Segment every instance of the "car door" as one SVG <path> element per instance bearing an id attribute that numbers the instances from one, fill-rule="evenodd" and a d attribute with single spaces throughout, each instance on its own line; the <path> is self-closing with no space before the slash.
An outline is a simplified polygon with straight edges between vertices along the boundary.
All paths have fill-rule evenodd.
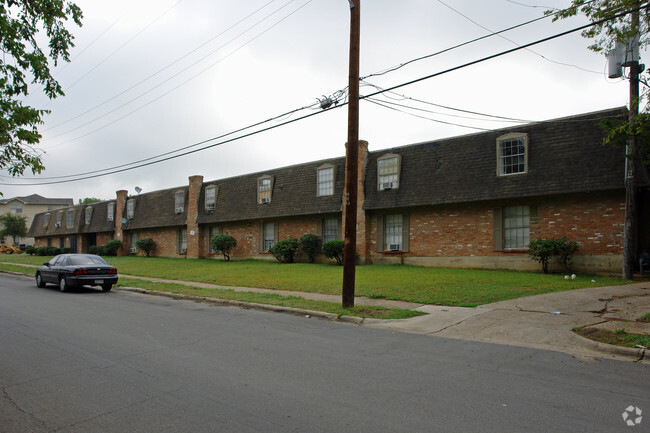
<path id="1" fill-rule="evenodd" d="M 44 282 L 49 283 L 58 283 L 58 278 L 54 270 L 54 267 L 61 257 L 60 256 L 56 256 L 48 262 L 48 265 L 45 265 L 41 270 L 41 275 Z"/>

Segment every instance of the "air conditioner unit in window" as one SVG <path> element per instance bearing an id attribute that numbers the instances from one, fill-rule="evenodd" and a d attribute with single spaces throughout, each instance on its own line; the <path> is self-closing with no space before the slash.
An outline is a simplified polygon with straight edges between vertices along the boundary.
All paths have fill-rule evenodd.
<path id="1" fill-rule="evenodd" d="M 397 187 L 397 183 L 395 182 L 383 182 L 382 184 L 381 182 L 380 189 L 383 190 L 389 190 Z"/>
<path id="2" fill-rule="evenodd" d="M 181 253 L 187 253 L 187 248 L 181 248 Z"/>
<path id="3" fill-rule="evenodd" d="M 135 254 L 137 251 L 137 247 L 131 247 L 130 249 L 130 253 Z"/>
<path id="4" fill-rule="evenodd" d="M 175 212 L 176 214 L 180 214 L 184 212 L 182 211 L 185 209 L 181 208 L 177 208 L 179 207 L 175 208 Z"/>
<path id="5" fill-rule="evenodd" d="M 388 250 L 391 251 L 397 251 L 401 250 L 401 244 L 389 244 L 388 246 Z"/>
<path id="6" fill-rule="evenodd" d="M 56 223 L 55 226 L 55 227 L 59 228 L 57 227 L 61 227 L 61 224 L 60 223 Z"/>
<path id="7" fill-rule="evenodd" d="M 262 204 L 270 203 L 271 199 L 268 197 L 264 197 L 260 199 Z"/>
<path id="8" fill-rule="evenodd" d="M 206 203 L 206 207 L 205 205 L 206 210 L 214 210 L 216 207 L 216 203 Z"/>

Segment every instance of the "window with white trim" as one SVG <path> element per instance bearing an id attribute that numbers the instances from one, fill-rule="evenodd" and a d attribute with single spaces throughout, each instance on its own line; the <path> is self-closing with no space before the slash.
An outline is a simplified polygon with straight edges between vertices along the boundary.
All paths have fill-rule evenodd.
<path id="1" fill-rule="evenodd" d="M 175 193 L 175 214 L 179 214 L 183 213 L 184 209 L 184 191 L 179 191 Z"/>
<path id="2" fill-rule="evenodd" d="M 216 185 L 211 185 L 206 187 L 205 192 L 205 209 L 208 210 L 214 210 L 216 207 L 216 202 L 217 190 Z"/>
<path id="3" fill-rule="evenodd" d="M 112 222 L 114 219 L 114 203 L 110 202 L 112 203 L 108 203 L 107 208 L 107 221 Z"/>
<path id="4" fill-rule="evenodd" d="M 503 247 L 506 249 L 516 249 L 527 248 L 530 243 L 530 210 L 529 206 L 511 206 L 503 208 Z"/>
<path id="5" fill-rule="evenodd" d="M 385 245 L 384 249 L 387 251 L 398 251 L 402 249 L 402 214 L 391 214 L 389 215 L 385 215 L 384 220 L 384 241 Z"/>
<path id="6" fill-rule="evenodd" d="M 179 253 L 182 254 L 186 254 L 187 252 L 187 228 L 183 228 L 179 230 L 178 235 L 178 243 Z"/>
<path id="7" fill-rule="evenodd" d="M 85 210 L 84 221 L 85 225 L 89 225 L 91 222 L 92 210 L 94 209 L 91 207 L 87 207 Z"/>
<path id="8" fill-rule="evenodd" d="M 498 176 L 504 176 L 516 174 L 522 174 L 527 172 L 527 134 L 511 133 L 497 138 L 497 152 Z"/>
<path id="9" fill-rule="evenodd" d="M 133 199 L 127 201 L 127 207 L 126 205 L 127 215 L 127 219 L 132 219 L 134 216 L 135 200 Z"/>
<path id="10" fill-rule="evenodd" d="M 379 158 L 377 162 L 378 186 L 378 190 L 387 190 L 399 188 L 400 170 L 400 165 L 401 159 L 399 155 L 388 154 Z"/>
<path id="11" fill-rule="evenodd" d="M 14 203 L 10 205 L 10 213 L 13 214 L 22 214 L 23 209 L 21 203 Z"/>
<path id="12" fill-rule="evenodd" d="M 265 176 L 257 180 L 258 203 L 263 204 L 270 203 L 271 201 L 272 184 L 272 180 L 270 176 Z"/>
<path id="13" fill-rule="evenodd" d="M 132 232 L 130 235 L 130 253 L 134 254 L 137 253 L 137 246 L 138 236 L 137 232 Z"/>
<path id="14" fill-rule="evenodd" d="M 276 241 L 275 238 L 275 223 L 270 222 L 268 223 L 264 223 L 263 228 L 263 252 L 268 252 L 274 245 Z"/>
<path id="15" fill-rule="evenodd" d="M 74 224 L 74 211 L 70 210 L 66 212 L 66 228 L 71 229 L 69 228 L 73 228 Z"/>
<path id="16" fill-rule="evenodd" d="M 49 219 L 50 215 L 51 214 L 47 213 L 44 216 L 44 227 L 47 227 L 49 223 Z"/>
<path id="17" fill-rule="evenodd" d="M 322 239 L 323 243 L 339 239 L 338 238 L 338 228 L 339 222 L 337 218 L 327 218 L 322 220 Z"/>
<path id="18" fill-rule="evenodd" d="M 56 216 L 56 227 L 60 227 L 62 223 L 63 212 L 58 212 Z"/>
<path id="19" fill-rule="evenodd" d="M 334 191 L 334 166 L 327 166 L 317 169 L 317 178 L 318 196 L 324 196 L 333 195 Z"/>
<path id="20" fill-rule="evenodd" d="M 207 239 L 208 251 L 210 253 L 216 253 L 216 251 L 213 247 L 211 242 L 213 238 L 222 234 L 222 231 L 221 227 L 210 227 L 208 231 L 208 241 Z"/>

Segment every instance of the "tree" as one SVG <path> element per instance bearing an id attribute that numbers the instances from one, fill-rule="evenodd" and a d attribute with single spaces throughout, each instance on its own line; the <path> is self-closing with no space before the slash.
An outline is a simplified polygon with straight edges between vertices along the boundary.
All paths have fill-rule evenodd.
<path id="1" fill-rule="evenodd" d="M 320 248 L 320 241 L 319 237 L 313 234 L 305 234 L 300 238 L 299 243 L 300 250 L 307 255 L 310 263 L 314 263 L 315 259 L 315 255 L 319 252 Z"/>
<path id="2" fill-rule="evenodd" d="M 630 91 L 629 116 L 628 121 L 602 121 L 605 132 L 605 144 L 626 143 L 626 151 L 629 162 L 626 166 L 625 181 L 625 214 L 623 244 L 623 263 L 622 276 L 626 279 L 632 279 L 636 253 L 636 241 L 633 234 L 637 232 L 637 161 L 644 159 L 647 165 L 650 161 L 650 108 L 648 104 L 648 79 L 641 76 L 638 59 L 628 57 L 625 66 L 629 68 Z M 581 32 L 583 36 L 596 41 L 588 48 L 595 52 L 609 51 L 618 44 L 635 50 L 647 47 L 650 42 L 650 5 L 646 4 L 641 8 L 641 0 L 573 0 L 569 8 L 557 12 L 549 11 L 545 13 L 556 13 L 555 20 L 571 17 L 579 13 L 586 15 L 594 25 Z M 644 88 L 640 96 L 639 83 L 644 83 Z"/>
<path id="3" fill-rule="evenodd" d="M 340 240 L 333 240 L 323 244 L 322 249 L 323 253 L 326 258 L 334 258 L 339 266 L 343 264 L 344 250 L 344 241 Z"/>
<path id="4" fill-rule="evenodd" d="M 83 205 L 101 202 L 102 200 L 97 198 L 91 197 L 87 197 L 83 199 L 79 199 L 78 203 L 79 205 Z"/>
<path id="5" fill-rule="evenodd" d="M 6 236 L 11 236 L 13 239 L 13 243 L 16 244 L 17 242 L 17 238 L 24 237 L 27 233 L 26 221 L 26 217 L 22 216 L 15 215 L 8 213 L 7 214 L 0 216 L 0 223 L 2 223 L 4 227 L 0 232 L 0 236 L 3 238 Z"/>
<path id="6" fill-rule="evenodd" d="M 29 94 L 28 81 L 36 85 L 41 85 L 46 96 L 51 99 L 64 95 L 62 88 L 54 78 L 50 70 L 49 60 L 56 66 L 60 59 L 69 62 L 69 49 L 73 47 L 73 36 L 65 27 L 66 21 L 71 20 L 81 27 L 82 11 L 76 4 L 65 0 L 0 0 L 0 45 L 4 55 L 0 59 L 0 169 L 6 170 L 13 176 L 21 176 L 27 168 L 35 174 L 41 172 L 44 168 L 39 151 L 35 147 L 42 137 L 36 126 L 43 123 L 42 116 L 50 111 L 24 105 L 22 100 Z M 45 32 L 49 53 L 44 53 L 39 44 L 42 39 L 37 35 L 41 28 Z"/>
<path id="7" fill-rule="evenodd" d="M 214 237 L 211 240 L 211 245 L 215 252 L 219 252 L 223 254 L 224 260 L 229 261 L 232 249 L 236 247 L 237 243 L 235 238 L 230 235 L 226 234 L 222 234 Z"/>
<path id="8" fill-rule="evenodd" d="M 145 253 L 146 257 L 149 257 L 152 252 L 153 252 L 155 245 L 153 239 L 149 238 L 144 238 L 142 239 L 138 239 L 136 242 L 136 246 L 137 248 Z"/>

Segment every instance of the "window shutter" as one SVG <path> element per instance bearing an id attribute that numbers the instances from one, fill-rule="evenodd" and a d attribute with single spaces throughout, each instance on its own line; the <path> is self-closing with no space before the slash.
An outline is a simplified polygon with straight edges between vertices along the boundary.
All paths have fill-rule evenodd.
<path id="1" fill-rule="evenodd" d="M 405 252 L 409 252 L 410 239 L 409 216 L 408 214 L 403 214 L 402 217 L 402 251 Z"/>
<path id="2" fill-rule="evenodd" d="M 259 252 L 262 253 L 264 252 L 264 224 L 265 223 L 261 222 L 259 224 Z"/>
<path id="3" fill-rule="evenodd" d="M 503 251 L 503 237 L 502 208 L 494 208 L 493 212 L 494 226 L 494 251 Z"/>
<path id="4" fill-rule="evenodd" d="M 377 218 L 377 252 L 383 252 L 384 250 L 384 220 L 383 215 L 378 215 Z"/>

